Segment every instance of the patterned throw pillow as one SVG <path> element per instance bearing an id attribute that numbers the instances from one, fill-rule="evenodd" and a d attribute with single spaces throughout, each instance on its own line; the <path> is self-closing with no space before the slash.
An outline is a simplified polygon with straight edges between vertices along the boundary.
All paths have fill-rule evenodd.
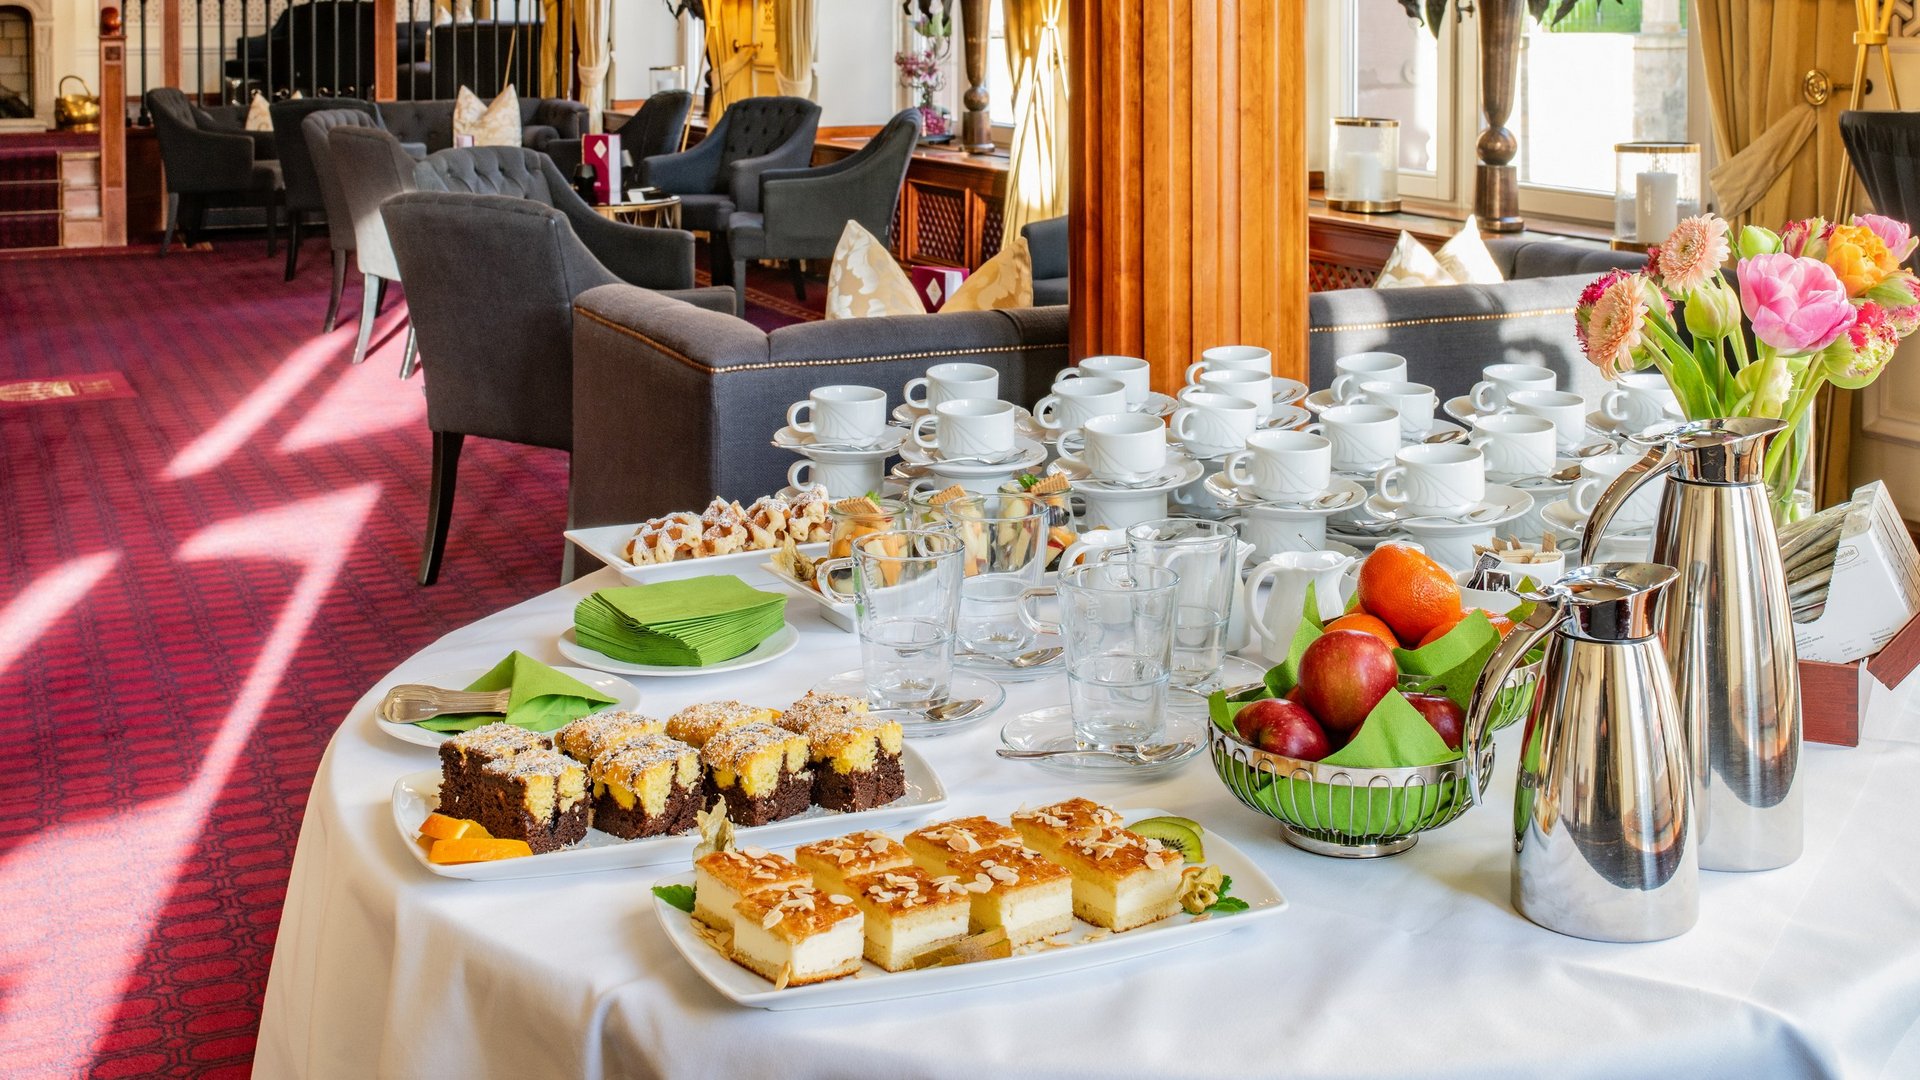
<path id="1" fill-rule="evenodd" d="M 1476 216 L 1469 215 L 1458 233 L 1447 241 L 1437 253 L 1431 253 L 1406 231 L 1401 233 L 1374 286 L 1379 289 L 1459 284 L 1489 284 L 1501 282 L 1504 278 L 1480 235 Z"/>
<path id="2" fill-rule="evenodd" d="M 952 294 L 942 308 L 942 312 L 970 311 L 1034 306 L 1033 276 L 1030 252 L 1026 238 L 1020 236 L 969 276 Z"/>
<path id="3" fill-rule="evenodd" d="M 470 89 L 463 85 L 458 90 L 451 127 L 457 144 L 461 135 L 472 135 L 475 146 L 522 146 L 519 105 L 515 88 L 509 84 L 489 105 L 484 105 Z"/>
<path id="4" fill-rule="evenodd" d="M 253 95 L 244 122 L 244 129 L 248 131 L 272 131 L 272 124 L 268 100 L 257 90 Z"/>
<path id="5" fill-rule="evenodd" d="M 828 277 L 825 319 L 838 319 L 923 314 L 926 310 L 907 275 L 880 241 L 855 221 L 849 220 L 837 245 Z"/>
<path id="6" fill-rule="evenodd" d="M 1385 289 L 1454 284 L 1454 282 L 1435 257 L 1408 232 L 1402 231 L 1389 258 L 1377 277 L 1374 288 Z"/>

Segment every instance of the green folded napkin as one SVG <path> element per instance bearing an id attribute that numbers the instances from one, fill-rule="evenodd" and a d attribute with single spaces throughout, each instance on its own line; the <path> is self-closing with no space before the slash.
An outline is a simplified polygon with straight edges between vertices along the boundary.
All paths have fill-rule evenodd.
<path id="1" fill-rule="evenodd" d="M 504 718 L 497 714 L 445 715 L 421 723 L 416 726 L 438 732 L 462 732 L 499 720 L 536 732 L 548 732 L 615 702 L 616 700 L 516 650 L 464 689 L 472 691 L 511 689 L 508 710 Z"/>
<path id="2" fill-rule="evenodd" d="M 595 591 L 577 604 L 574 615 L 576 640 L 584 646 L 625 662 L 658 666 L 706 666 L 732 659 L 756 648 L 784 625 L 785 594 L 756 590 L 732 575 L 715 575 Z"/>

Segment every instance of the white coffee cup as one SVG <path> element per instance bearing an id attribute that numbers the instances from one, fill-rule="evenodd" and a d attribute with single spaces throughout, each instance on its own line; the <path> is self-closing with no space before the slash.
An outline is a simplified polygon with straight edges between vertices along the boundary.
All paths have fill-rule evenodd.
<path id="1" fill-rule="evenodd" d="M 1139 413 L 1120 413 L 1093 417 L 1077 430 L 1082 445 L 1079 454 L 1094 479 L 1102 480 L 1137 481 L 1147 478 L 1164 467 L 1167 459 L 1166 424 L 1157 417 Z M 1064 444 L 1069 441 L 1070 434 L 1059 440 Z"/>
<path id="2" fill-rule="evenodd" d="M 1557 450 L 1562 453 L 1572 452 L 1586 441 L 1586 406 L 1584 398 L 1580 394 L 1567 391 L 1547 391 L 1527 390 L 1514 392 L 1507 395 L 1508 404 L 1515 412 L 1547 418 L 1555 425 Z"/>
<path id="3" fill-rule="evenodd" d="M 912 436 L 917 445 L 929 450 L 936 450 L 943 459 L 980 457 L 992 459 L 1007 455 L 1015 449 L 1015 409 L 1009 403 L 993 399 L 960 399 L 941 403 L 931 414 L 917 419 L 912 430 Z"/>
<path id="4" fill-rule="evenodd" d="M 1134 407 L 1145 403 L 1151 390 L 1151 368 L 1147 361 L 1138 358 L 1112 355 L 1086 357 L 1078 365 L 1062 369 L 1055 377 L 1055 386 L 1068 379 L 1093 376 L 1113 379 L 1123 384 L 1128 407 Z"/>
<path id="5" fill-rule="evenodd" d="M 1362 382 L 1360 394 L 1353 403 L 1380 405 L 1394 409 L 1399 415 L 1403 439 L 1414 439 L 1426 437 L 1432 427 L 1438 397 L 1432 387 L 1412 382 L 1379 380 Z"/>
<path id="6" fill-rule="evenodd" d="M 1343 472 L 1370 472 L 1389 464 L 1402 443 L 1399 413 L 1384 405 L 1354 404 L 1332 406 L 1322 411 L 1319 421 L 1299 430 L 1323 435 L 1330 441 L 1333 468 Z"/>
<path id="7" fill-rule="evenodd" d="M 1199 373 L 1193 387 L 1236 397 L 1254 404 L 1258 417 L 1263 420 L 1272 414 L 1274 407 L 1273 377 L 1265 372 L 1240 369 L 1205 370 Z"/>
<path id="8" fill-rule="evenodd" d="M 1664 375 L 1657 372 L 1642 372 L 1621 375 L 1614 381 L 1614 387 L 1603 396 L 1598 410 L 1627 433 L 1639 433 L 1655 425 L 1681 419 L 1680 408 L 1676 397 Z"/>
<path id="9" fill-rule="evenodd" d="M 1365 352 L 1340 357 L 1335 360 L 1336 376 L 1331 384 L 1330 393 L 1335 401 L 1345 403 L 1353 401 L 1358 397 L 1363 383 L 1371 381 L 1404 382 L 1407 376 L 1407 361 L 1402 355 L 1387 352 Z"/>
<path id="10" fill-rule="evenodd" d="M 1180 404 L 1168 420 L 1171 436 L 1198 457 L 1215 457 L 1245 445 L 1248 437 L 1253 434 L 1259 418 L 1256 406 L 1243 398 L 1191 387 L 1179 393 Z"/>
<path id="11" fill-rule="evenodd" d="M 1055 383 L 1053 391 L 1035 404 L 1031 414 L 1039 425 L 1051 432 L 1064 432 L 1084 425 L 1094 417 L 1128 412 L 1124 385 L 1119 380 L 1098 376 L 1083 376 Z"/>
<path id="12" fill-rule="evenodd" d="M 1272 375 L 1272 356 L 1269 350 L 1257 346 L 1241 345 L 1223 345 L 1203 350 L 1199 361 L 1188 366 L 1186 373 L 1187 385 L 1197 385 L 1201 374 L 1207 371 L 1244 370 Z"/>
<path id="13" fill-rule="evenodd" d="M 1329 440 L 1318 434 L 1284 430 L 1255 431 L 1248 439 L 1246 448 L 1229 455 L 1223 466 L 1224 475 L 1237 488 L 1250 488 L 1261 500 L 1291 503 L 1303 503 L 1326 492 L 1331 482 L 1331 448 Z"/>
<path id="14" fill-rule="evenodd" d="M 1508 394 L 1523 391 L 1554 391 L 1557 387 L 1557 374 L 1550 369 L 1539 365 L 1508 363 L 1487 365 L 1483 370 L 1483 380 L 1473 387 L 1470 396 L 1473 407 L 1478 413 L 1493 413 L 1508 409 Z"/>
<path id="15" fill-rule="evenodd" d="M 993 399 L 999 397 L 999 372 L 994 368 L 975 363 L 949 362 L 929 367 L 925 376 L 912 379 L 905 384 L 902 396 L 910 406 L 930 411 L 945 401 L 965 399 Z M 917 399 L 914 395 L 916 388 L 923 390 L 923 396 Z"/>
<path id="16" fill-rule="evenodd" d="M 793 403 L 787 412 L 787 424 L 795 431 L 812 436 L 815 442 L 860 447 L 874 446 L 885 431 L 887 419 L 887 397 L 884 391 L 869 387 L 854 385 L 828 385 L 810 391 L 808 399 Z M 802 414 L 810 414 L 810 419 L 802 421 Z"/>
<path id="17" fill-rule="evenodd" d="M 1592 456 L 1581 460 L 1581 476 L 1567 492 L 1567 507 L 1582 517 L 1590 515 L 1614 479 L 1642 458 L 1642 454 L 1617 452 Z M 1649 527 L 1656 517 L 1665 485 L 1664 481 L 1656 480 L 1644 484 L 1623 504 L 1612 520 L 1612 529 L 1627 532 Z"/>
<path id="18" fill-rule="evenodd" d="M 1416 516 L 1453 516 L 1463 514 L 1483 501 L 1485 492 L 1484 457 L 1478 449 L 1460 444 L 1420 444 L 1402 447 L 1395 455 L 1395 463 L 1376 474 L 1376 491 L 1381 501 Z"/>
<path id="19" fill-rule="evenodd" d="M 787 473 L 788 482 L 794 487 L 803 490 L 816 484 L 824 486 L 830 498 L 854 497 L 879 490 L 885 478 L 885 460 L 880 458 L 827 461 L 803 458 L 790 466 Z"/>
<path id="20" fill-rule="evenodd" d="M 1487 473 L 1516 477 L 1543 476 L 1553 471 L 1557 453 L 1557 433 L 1553 422 L 1543 417 L 1517 413 L 1493 413 L 1476 416 L 1468 444 L 1481 450 Z"/>

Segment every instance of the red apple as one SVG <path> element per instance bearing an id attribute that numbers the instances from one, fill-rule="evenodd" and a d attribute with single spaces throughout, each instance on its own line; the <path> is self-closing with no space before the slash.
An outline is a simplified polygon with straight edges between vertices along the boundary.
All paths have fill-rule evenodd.
<path id="1" fill-rule="evenodd" d="M 1247 705 L 1235 716 L 1235 725 L 1244 740 L 1266 752 L 1297 759 L 1317 761 L 1331 752 L 1330 740 L 1322 726 L 1303 705 L 1283 698 L 1258 700 Z"/>
<path id="2" fill-rule="evenodd" d="M 1409 693 L 1404 695 L 1407 701 L 1414 706 L 1441 737 L 1449 748 L 1456 750 L 1461 748 L 1466 717 L 1465 712 L 1455 701 L 1443 695 L 1418 693 Z"/>
<path id="3" fill-rule="evenodd" d="M 1299 685 L 1293 695 L 1310 710 L 1332 736 L 1344 739 L 1357 729 L 1377 703 L 1396 687 L 1398 672 L 1392 649 L 1374 634 L 1355 630 L 1327 632 L 1305 650 L 1300 664 Z"/>

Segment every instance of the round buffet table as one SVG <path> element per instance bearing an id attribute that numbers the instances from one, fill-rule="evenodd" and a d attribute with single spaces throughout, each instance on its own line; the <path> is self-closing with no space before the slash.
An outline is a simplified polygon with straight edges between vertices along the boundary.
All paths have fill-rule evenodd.
<path id="1" fill-rule="evenodd" d="M 438 878 L 416 865 L 390 819 L 394 779 L 435 765 L 434 752 L 380 734 L 368 712 L 389 685 L 452 669 L 488 667 L 515 648 L 552 664 L 578 598 L 619 581 L 606 570 L 458 630 L 403 663 L 361 701 L 334 737 L 314 783 L 288 889 L 259 1035 L 256 1074 L 265 1077 L 875 1077 L 1593 1076 L 1920 1076 L 1920 855 L 1913 842 L 1920 722 L 1898 694 L 1880 692 L 1861 748 L 1807 747 L 1807 852 L 1794 866 L 1761 875 L 1703 874 L 1701 921 L 1688 935 L 1652 945 L 1609 945 L 1562 937 L 1521 919 L 1507 902 L 1515 727 L 1500 735 L 1500 761 L 1487 802 L 1396 858 L 1349 863 L 1289 848 L 1274 823 L 1240 806 L 1216 780 L 1204 755 L 1163 781 L 1083 785 L 993 756 L 1001 723 L 1022 711 L 1065 700 L 1060 677 L 1011 686 L 1002 711 L 970 731 L 917 743 L 950 789 L 949 814 L 993 813 L 1080 793 L 1114 804 L 1165 807 L 1227 837 L 1262 864 L 1292 904 L 1283 915 L 1180 949 L 1044 979 L 869 1005 L 771 1012 L 733 1006 L 692 972 L 658 927 L 648 886 L 684 864 L 493 883 Z M 823 676 L 858 665 L 857 641 L 796 598 L 787 610 L 803 641 L 778 662 L 729 676 L 635 680 L 651 715 L 719 697 L 783 705 Z"/>

